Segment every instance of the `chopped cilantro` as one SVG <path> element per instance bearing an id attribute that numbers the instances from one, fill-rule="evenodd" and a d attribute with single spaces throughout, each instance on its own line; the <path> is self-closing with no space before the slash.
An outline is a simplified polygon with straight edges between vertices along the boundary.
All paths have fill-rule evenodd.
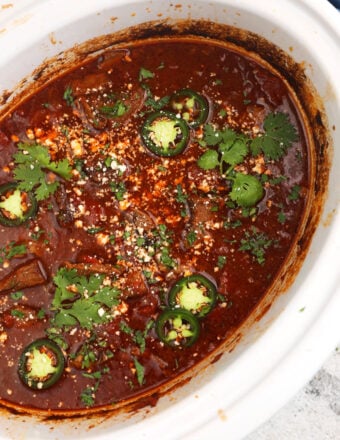
<path id="1" fill-rule="evenodd" d="M 11 299 L 15 300 L 13 301 L 18 301 L 23 298 L 24 293 L 20 291 L 16 291 L 18 292 L 14 292 L 10 295 L 11 297 Z"/>
<path id="2" fill-rule="evenodd" d="M 14 309 L 13 310 L 12 308 L 11 313 L 12 316 L 17 318 L 18 319 L 23 319 L 25 316 L 24 312 L 20 310 Z"/>
<path id="3" fill-rule="evenodd" d="M 235 229 L 241 226 L 242 226 L 242 224 L 241 220 L 236 220 L 232 222 L 230 221 L 225 221 L 223 225 L 225 229 Z"/>
<path id="4" fill-rule="evenodd" d="M 2 263 L 6 260 L 9 260 L 13 258 L 20 257 L 26 254 L 27 252 L 27 248 L 26 244 L 18 244 L 13 241 L 12 240 L 9 244 L 1 248 L 0 249 L 0 263 Z"/>
<path id="5" fill-rule="evenodd" d="M 142 236 L 138 236 L 136 239 L 136 243 L 138 247 L 142 247 L 144 246 L 146 241 L 144 237 Z"/>
<path id="6" fill-rule="evenodd" d="M 86 232 L 91 235 L 93 235 L 97 234 L 97 233 L 102 231 L 104 229 L 101 227 L 90 227 L 86 229 Z"/>
<path id="7" fill-rule="evenodd" d="M 159 247 L 163 245 L 167 245 L 171 243 L 172 242 L 171 235 L 171 231 L 168 230 L 166 225 L 165 224 L 162 224 L 158 225 L 157 229 L 153 230 L 153 234 L 157 239 L 157 241 L 156 246 Z"/>
<path id="8" fill-rule="evenodd" d="M 282 205 L 280 205 L 280 211 L 278 213 L 278 219 L 279 223 L 284 224 L 286 222 L 287 218 Z"/>
<path id="9" fill-rule="evenodd" d="M 39 311 L 37 313 L 37 318 L 40 319 L 44 319 L 46 315 L 46 313 L 44 309 L 39 309 Z"/>
<path id="10" fill-rule="evenodd" d="M 92 379 L 100 379 L 102 376 L 102 372 L 100 371 L 96 371 L 92 373 L 87 373 L 85 372 L 82 374 L 83 376 L 84 377 Z"/>
<path id="11" fill-rule="evenodd" d="M 169 268 L 175 268 L 177 265 L 176 261 L 170 256 L 170 252 L 168 247 L 164 247 L 161 249 L 161 253 L 160 260 L 163 264 Z"/>
<path id="12" fill-rule="evenodd" d="M 137 380 L 140 386 L 143 385 L 144 381 L 145 368 L 144 367 L 137 359 L 138 358 L 134 358 L 134 364 L 136 371 Z"/>
<path id="13" fill-rule="evenodd" d="M 220 255 L 219 257 L 218 255 L 218 258 L 217 265 L 219 269 L 221 269 L 225 266 L 227 259 L 227 257 L 225 256 Z"/>
<path id="14" fill-rule="evenodd" d="M 214 78 L 213 83 L 215 86 L 222 85 L 223 83 L 224 82 L 220 79 L 215 79 Z"/>
<path id="15" fill-rule="evenodd" d="M 153 272 L 146 270 L 145 271 L 144 269 L 143 274 L 147 280 L 149 285 L 153 284 L 157 284 L 158 282 L 158 280 L 153 277 Z"/>
<path id="16" fill-rule="evenodd" d="M 36 232 L 31 232 L 30 234 L 30 238 L 31 236 L 32 240 L 38 241 L 40 238 L 45 232 L 43 229 L 40 229 Z"/>
<path id="17" fill-rule="evenodd" d="M 221 118 L 225 118 L 223 117 L 227 116 L 227 112 L 223 107 L 218 113 L 218 114 Z"/>
<path id="18" fill-rule="evenodd" d="M 241 213 L 244 218 L 247 218 L 255 216 L 257 214 L 257 210 L 256 207 L 242 207 L 242 209 Z"/>
<path id="19" fill-rule="evenodd" d="M 155 74 L 149 70 L 145 68 L 141 67 L 139 73 L 139 81 L 144 81 L 142 80 L 153 78 Z"/>
<path id="20" fill-rule="evenodd" d="M 54 327 L 50 327 L 46 329 L 46 333 L 49 339 L 50 339 L 57 343 L 63 350 L 67 350 L 68 346 L 68 344 L 65 340 L 63 336 L 61 334 L 62 330 L 63 329 Z"/>
<path id="21" fill-rule="evenodd" d="M 99 382 L 96 382 L 98 383 L 94 386 L 92 386 L 88 385 L 82 392 L 80 396 L 81 400 L 81 401 L 86 407 L 90 407 L 94 405 L 95 401 L 95 392 L 96 392 L 99 385 Z"/>
<path id="22" fill-rule="evenodd" d="M 192 246 L 195 242 L 197 238 L 197 235 L 195 231 L 189 231 L 186 238 L 187 238 L 187 243 L 188 241 L 189 246 Z"/>
<path id="23" fill-rule="evenodd" d="M 259 231 L 256 227 L 252 227 L 250 231 L 246 231 L 244 236 L 241 240 L 241 244 L 238 250 L 245 251 L 249 251 L 259 264 L 263 265 L 265 262 L 265 257 L 266 251 L 269 247 L 273 245 L 274 241 L 268 237 L 265 233 Z"/>
<path id="24" fill-rule="evenodd" d="M 79 356 L 81 359 L 81 368 L 86 370 L 90 368 L 92 364 L 96 362 L 97 361 L 97 357 L 90 344 L 94 340 L 94 336 L 91 336 L 91 337 L 88 342 L 85 342 L 75 356 Z"/>
<path id="25" fill-rule="evenodd" d="M 99 108 L 100 113 L 101 113 L 108 118 L 114 118 L 123 116 L 127 111 L 128 110 L 128 106 L 122 101 L 121 100 L 117 100 L 114 105 L 106 105 Z"/>
<path id="26" fill-rule="evenodd" d="M 64 92 L 63 97 L 63 98 L 66 102 L 68 106 L 72 106 L 74 104 L 74 100 L 73 91 L 71 87 L 72 86 L 67 86 Z"/>
<path id="27" fill-rule="evenodd" d="M 298 185 L 294 185 L 289 195 L 288 194 L 288 199 L 292 201 L 298 200 L 298 199 L 300 195 L 301 187 Z"/>
<path id="28" fill-rule="evenodd" d="M 159 99 L 155 99 L 151 94 L 151 91 L 150 93 L 145 101 L 145 105 L 152 108 L 152 110 L 157 111 L 162 110 L 169 102 L 170 98 L 169 96 L 165 96 Z"/>
<path id="29" fill-rule="evenodd" d="M 181 185 L 179 183 L 176 187 L 176 200 L 180 203 L 186 203 L 187 199 L 187 195 L 183 192 L 183 189 Z"/>
<path id="30" fill-rule="evenodd" d="M 125 200 L 124 199 L 124 195 L 126 194 L 127 190 L 124 182 L 120 181 L 121 182 L 111 182 L 110 185 L 111 189 L 114 194 L 116 199 L 119 201 Z"/>
<path id="31" fill-rule="evenodd" d="M 270 179 L 269 178 L 269 183 L 272 185 L 276 185 L 281 183 L 285 181 L 286 179 L 286 177 L 284 176 L 276 176 L 278 177 L 274 177 Z"/>
<path id="32" fill-rule="evenodd" d="M 121 321 L 120 324 L 120 329 L 125 333 L 131 336 L 134 342 L 139 346 L 141 352 L 142 354 L 145 350 L 146 346 L 146 341 L 145 339 L 149 331 L 153 326 L 154 325 L 154 321 L 153 320 L 149 320 L 144 330 L 145 331 L 132 329 L 125 321 Z"/>

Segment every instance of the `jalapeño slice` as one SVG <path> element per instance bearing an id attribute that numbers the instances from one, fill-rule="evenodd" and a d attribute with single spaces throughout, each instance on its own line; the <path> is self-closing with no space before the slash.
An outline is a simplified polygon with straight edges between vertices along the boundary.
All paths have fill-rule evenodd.
<path id="1" fill-rule="evenodd" d="M 197 339 L 200 332 L 200 325 L 198 319 L 192 313 L 187 310 L 178 308 L 179 309 L 166 309 L 158 318 L 156 322 L 156 332 L 161 341 L 170 346 L 175 347 L 190 347 Z"/>
<path id="2" fill-rule="evenodd" d="M 179 279 L 171 289 L 169 293 L 168 303 L 170 307 L 179 307 L 188 310 L 195 315 L 199 317 L 202 317 L 208 314 L 212 309 L 216 303 L 217 293 L 215 285 L 211 281 L 201 274 L 193 274 Z"/>
<path id="3" fill-rule="evenodd" d="M 142 127 L 141 133 L 142 139 L 145 145 L 150 151 L 159 156 L 166 157 L 176 156 L 184 150 L 188 143 L 190 130 L 186 122 L 182 119 L 177 117 L 174 113 L 166 111 L 162 111 L 160 112 L 152 113 L 145 121 Z"/>
<path id="4" fill-rule="evenodd" d="M 44 338 L 35 341 L 28 345 L 23 351 L 19 361 L 18 374 L 23 383 L 30 388 L 38 390 L 43 390 L 49 388 L 59 380 L 64 370 L 65 364 L 65 358 L 59 346 L 51 340 Z"/>
<path id="5" fill-rule="evenodd" d="M 207 99 L 201 95 L 194 91 L 190 89 L 182 89 L 170 96 L 170 106 L 175 112 L 180 114 L 182 118 L 186 121 L 191 128 L 196 128 L 200 125 L 205 123 L 208 117 L 209 109 L 209 105 Z"/>
<path id="6" fill-rule="evenodd" d="M 19 190 L 17 182 L 12 182 L 0 186 L 0 224 L 7 226 L 17 226 L 23 224 L 31 218 L 35 216 L 38 207 L 36 199 L 32 193 Z"/>

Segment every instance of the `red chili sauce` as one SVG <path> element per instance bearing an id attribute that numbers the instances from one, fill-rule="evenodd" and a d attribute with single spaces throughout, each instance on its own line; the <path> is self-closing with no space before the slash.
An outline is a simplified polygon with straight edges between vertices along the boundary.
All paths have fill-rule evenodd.
<path id="1" fill-rule="evenodd" d="M 307 143 L 295 100 L 284 81 L 265 65 L 221 44 L 195 39 L 176 38 L 135 43 L 109 51 L 57 78 L 16 107 L 0 122 L 0 357 L 0 398 L 2 402 L 29 408 L 60 410 L 76 410 L 115 404 L 170 381 L 203 359 L 231 336 L 265 295 L 286 259 L 299 229 L 309 188 Z M 30 356 L 25 347 L 41 338 L 56 342 L 64 358 L 63 372 L 53 385 L 45 389 L 45 376 L 33 387 L 34 375 L 41 368 L 33 363 L 23 367 L 29 378 L 25 384 L 18 367 Z M 206 312 L 200 315 L 189 303 L 206 299 L 207 290 L 196 281 L 196 275 L 203 276 L 217 291 Z M 169 304 L 169 292 L 183 277 L 195 276 L 186 288 L 186 302 Z M 195 324 L 180 316 L 163 315 L 179 308 L 187 310 Z M 177 96 L 182 89 L 190 95 L 182 99 Z M 150 116 L 157 118 L 155 124 L 145 124 Z M 11 189 L 3 189 L 8 182 L 16 182 Z M 44 353 L 40 352 L 36 362 L 43 362 Z M 178 124 L 184 122 L 187 138 Z M 153 143 L 156 150 L 150 152 L 147 143 Z M 174 146 L 182 142 L 179 153 Z M 50 366 L 56 369 L 55 358 Z"/>

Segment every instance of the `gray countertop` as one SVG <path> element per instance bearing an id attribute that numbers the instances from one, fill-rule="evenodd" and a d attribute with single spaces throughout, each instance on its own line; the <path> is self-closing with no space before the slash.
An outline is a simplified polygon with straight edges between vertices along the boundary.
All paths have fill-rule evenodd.
<path id="1" fill-rule="evenodd" d="M 340 440 L 340 344 L 318 372 L 300 392 L 268 421 L 261 426 L 253 433 L 247 436 L 245 440 Z"/>

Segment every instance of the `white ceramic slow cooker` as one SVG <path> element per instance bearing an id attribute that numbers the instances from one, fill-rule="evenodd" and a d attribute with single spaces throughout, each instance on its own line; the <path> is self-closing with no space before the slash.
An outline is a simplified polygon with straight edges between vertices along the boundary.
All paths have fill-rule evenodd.
<path id="1" fill-rule="evenodd" d="M 325 0 L 178 0 L 13 0 L 0 6 L 0 93 L 15 89 L 18 83 L 44 61 L 71 47 L 94 37 L 112 33 L 134 25 L 160 19 L 204 19 L 249 30 L 272 42 L 285 51 L 298 63 L 303 63 L 306 72 L 321 98 L 327 117 L 333 145 L 333 153 L 327 199 L 306 259 L 294 283 L 284 295 L 279 296 L 265 316 L 251 328 L 232 353 L 227 354 L 188 384 L 160 400 L 156 406 L 126 417 L 91 420 L 42 421 L 28 416 L 0 413 L 0 439 L 65 439 L 77 437 L 81 439 L 130 439 L 159 438 L 163 440 L 184 439 L 242 439 L 289 400 L 317 370 L 338 342 L 340 331 L 339 311 L 340 307 L 340 215 L 339 210 L 340 190 L 340 14 Z"/>

